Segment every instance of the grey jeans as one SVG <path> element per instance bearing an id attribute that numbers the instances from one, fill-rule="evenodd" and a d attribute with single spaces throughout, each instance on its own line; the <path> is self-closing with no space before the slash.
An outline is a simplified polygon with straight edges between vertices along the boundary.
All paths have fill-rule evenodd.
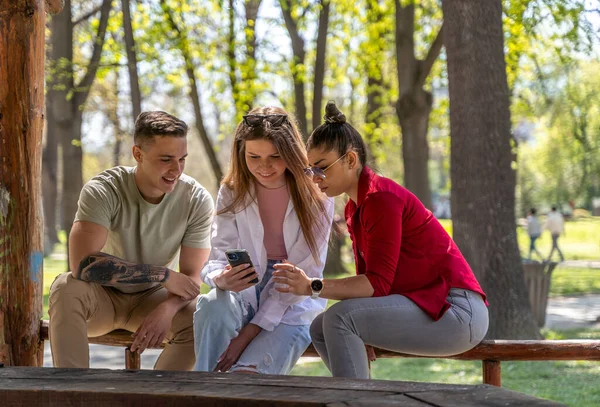
<path id="1" fill-rule="evenodd" d="M 416 355 L 439 356 L 447 356 L 464 352 L 476 346 L 484 337 L 488 328 L 488 310 L 481 296 L 477 293 L 463 289 L 452 289 L 446 300 L 452 305 L 438 321 L 434 321 L 411 300 L 401 295 L 343 300 L 335 304 L 313 321 L 310 331 L 313 344 L 326 365 L 334 377 L 369 378 L 368 360 L 365 349 L 365 344 L 389 350 Z"/>

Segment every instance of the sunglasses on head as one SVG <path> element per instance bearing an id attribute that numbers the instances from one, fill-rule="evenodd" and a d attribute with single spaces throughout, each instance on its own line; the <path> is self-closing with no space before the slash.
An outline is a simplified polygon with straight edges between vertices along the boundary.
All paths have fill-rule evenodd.
<path id="1" fill-rule="evenodd" d="M 311 177 L 324 179 L 327 177 L 326 176 L 325 172 L 342 159 L 350 152 L 347 152 L 341 156 L 336 160 L 332 163 L 324 168 L 322 168 L 314 166 L 308 167 L 304 169 L 305 174 Z"/>
<path id="2" fill-rule="evenodd" d="M 287 115 L 281 114 L 274 114 L 264 115 L 251 114 L 243 116 L 243 123 L 250 127 L 257 127 L 261 125 L 265 120 L 272 125 L 270 126 L 280 126 L 287 121 Z"/>

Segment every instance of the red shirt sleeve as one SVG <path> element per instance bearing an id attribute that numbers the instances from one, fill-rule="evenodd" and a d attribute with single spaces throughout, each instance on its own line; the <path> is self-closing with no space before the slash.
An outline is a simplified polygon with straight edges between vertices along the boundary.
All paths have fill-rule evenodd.
<path id="1" fill-rule="evenodd" d="M 380 192 L 369 195 L 364 201 L 361 215 L 361 226 L 363 233 L 364 248 L 358 248 L 364 252 L 363 257 L 365 259 L 366 269 L 365 275 L 369 280 L 374 290 L 373 297 L 389 295 L 397 271 L 400 254 L 402 237 L 402 225 L 403 201 L 393 193 Z"/>

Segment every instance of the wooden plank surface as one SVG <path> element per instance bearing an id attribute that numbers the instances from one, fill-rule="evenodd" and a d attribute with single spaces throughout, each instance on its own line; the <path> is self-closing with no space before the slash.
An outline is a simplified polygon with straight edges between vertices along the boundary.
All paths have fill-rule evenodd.
<path id="1" fill-rule="evenodd" d="M 357 380 L 323 377 L 252 375 L 194 372 L 171 372 L 144 370 L 128 371 L 95 369 L 10 368 L 0 368 L 0 406 L 30 405 L 41 406 L 74 406 L 139 405 L 144 407 L 172 405 L 178 407 L 191 405 L 216 406 L 244 405 L 245 406 L 401 406 L 414 407 L 437 406 L 544 406 L 545 401 L 503 389 L 484 385 L 480 386 L 370 380 Z"/>
<path id="2" fill-rule="evenodd" d="M 501 407 L 507 406 L 516 407 L 545 407 L 566 406 L 553 401 L 530 397 L 517 392 L 493 386 L 480 385 L 482 386 L 475 386 L 471 389 L 466 391 L 457 391 L 453 390 L 441 391 L 428 391 L 413 393 L 406 393 L 406 395 L 416 400 L 425 402 L 431 405 L 449 407 L 476 407 L 480 406 Z"/>

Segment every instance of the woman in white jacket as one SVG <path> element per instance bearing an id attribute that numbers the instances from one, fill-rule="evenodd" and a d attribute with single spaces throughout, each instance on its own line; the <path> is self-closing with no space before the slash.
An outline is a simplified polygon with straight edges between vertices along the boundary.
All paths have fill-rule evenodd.
<path id="1" fill-rule="evenodd" d="M 231 371 L 268 374 L 287 374 L 310 343 L 309 327 L 312 321 L 326 307 L 326 300 L 295 296 L 278 292 L 271 277 L 276 263 L 285 262 L 301 268 L 311 277 L 320 278 L 326 260 L 327 244 L 333 212 L 333 203 L 318 190 L 304 171 L 308 164 L 305 146 L 294 122 L 284 110 L 276 107 L 263 107 L 252 110 L 237 127 L 232 148 L 230 167 L 219 191 L 216 204 L 217 213 L 212 227 L 211 254 L 201 273 L 204 282 L 214 288 L 207 294 L 199 297 L 194 319 L 196 363 L 195 371 Z M 242 265 L 231 268 L 228 264 L 225 251 L 231 249 L 246 249 L 255 267 Z M 252 284 L 257 277 L 260 282 Z"/>

